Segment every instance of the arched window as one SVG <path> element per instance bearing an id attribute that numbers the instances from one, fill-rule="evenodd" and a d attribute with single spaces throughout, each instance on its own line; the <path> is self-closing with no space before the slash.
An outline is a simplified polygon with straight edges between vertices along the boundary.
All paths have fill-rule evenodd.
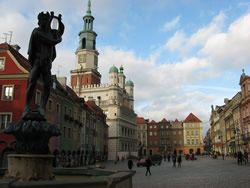
<path id="1" fill-rule="evenodd" d="M 82 40 L 82 49 L 85 49 L 86 47 L 86 39 L 84 37 Z"/>

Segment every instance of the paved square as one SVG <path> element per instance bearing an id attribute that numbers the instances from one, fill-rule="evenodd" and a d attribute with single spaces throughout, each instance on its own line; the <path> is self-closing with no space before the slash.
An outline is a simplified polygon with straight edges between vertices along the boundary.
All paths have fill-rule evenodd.
<path id="1" fill-rule="evenodd" d="M 134 188 L 174 188 L 176 187 L 193 188 L 197 187 L 202 188 L 250 188 L 250 164 L 246 165 L 238 166 L 236 159 L 232 158 L 225 158 L 225 160 L 217 159 L 213 159 L 209 157 L 198 157 L 198 161 L 187 161 L 182 158 L 182 168 L 177 168 L 179 167 L 174 168 L 171 161 L 170 163 L 162 161 L 162 164 L 159 166 L 155 166 L 151 167 L 152 176 L 145 176 L 146 168 L 144 167 L 136 167 L 136 161 L 134 161 L 135 168 L 131 169 L 136 171 L 136 173 L 133 177 L 133 184 Z M 114 165 L 114 163 L 110 163 L 105 164 L 107 169 L 122 169 L 128 170 L 127 161 L 119 161 L 117 165 Z"/>

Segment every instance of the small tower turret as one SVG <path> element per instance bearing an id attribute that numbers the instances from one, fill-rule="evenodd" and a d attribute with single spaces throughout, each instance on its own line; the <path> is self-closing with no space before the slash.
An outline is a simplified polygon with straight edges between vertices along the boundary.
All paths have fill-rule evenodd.
<path id="1" fill-rule="evenodd" d="M 119 75 L 119 86 L 123 89 L 125 89 L 125 80 L 126 78 L 123 72 L 124 69 L 121 64 Z"/>
<path id="2" fill-rule="evenodd" d="M 125 85 L 125 89 L 128 94 L 130 98 L 129 99 L 129 106 L 132 110 L 134 107 L 134 83 L 130 80 L 128 80 Z"/>
<path id="3" fill-rule="evenodd" d="M 118 86 L 118 70 L 116 66 L 114 64 L 109 70 L 109 85 L 114 86 Z"/>

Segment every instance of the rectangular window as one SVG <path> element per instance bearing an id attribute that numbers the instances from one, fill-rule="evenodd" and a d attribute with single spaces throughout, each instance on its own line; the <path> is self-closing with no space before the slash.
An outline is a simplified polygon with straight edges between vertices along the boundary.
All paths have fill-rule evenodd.
<path id="1" fill-rule="evenodd" d="M 155 145 L 157 145 L 157 141 L 155 139 Z"/>
<path id="2" fill-rule="evenodd" d="M 165 127 L 161 126 L 162 129 Z"/>
<path id="3" fill-rule="evenodd" d="M 0 114 L 0 130 L 2 130 L 6 128 L 8 123 L 12 122 L 11 121 L 11 114 Z"/>
<path id="4" fill-rule="evenodd" d="M 149 132 L 149 135 L 152 136 L 152 132 Z"/>
<path id="5" fill-rule="evenodd" d="M 53 109 L 53 101 L 49 99 L 48 102 L 48 111 L 50 111 L 50 113 Z"/>
<path id="6" fill-rule="evenodd" d="M 188 141 L 188 145 L 190 145 L 190 140 L 188 138 L 187 143 Z"/>
<path id="7" fill-rule="evenodd" d="M 4 87 L 3 85 L 2 100 L 13 100 L 14 91 L 13 93 L 14 89 L 14 85 L 5 85 Z"/>
<path id="8" fill-rule="evenodd" d="M 69 116 L 72 117 L 72 109 L 70 107 L 69 112 Z"/>
<path id="9" fill-rule="evenodd" d="M 182 145 L 182 140 L 179 140 L 179 145 Z"/>
<path id="10" fill-rule="evenodd" d="M 180 131 L 177 133 L 180 135 L 182 135 L 182 132 Z"/>
<path id="11" fill-rule="evenodd" d="M 189 131 L 187 131 L 187 135 L 189 135 Z"/>
<path id="12" fill-rule="evenodd" d="M 152 129 L 152 126 L 150 126 L 150 129 Z"/>
<path id="13" fill-rule="evenodd" d="M 191 134 L 194 135 L 194 131 L 192 131 Z"/>
<path id="14" fill-rule="evenodd" d="M 155 136 L 157 136 L 157 132 L 155 130 L 154 135 Z"/>
<path id="15" fill-rule="evenodd" d="M 174 146 L 176 144 L 176 140 L 174 140 L 173 142 Z"/>
<path id="16" fill-rule="evenodd" d="M 56 106 L 56 113 L 59 114 L 60 112 L 60 104 L 57 103 Z M 79 120 L 80 122 L 80 118 L 79 116 Z"/>
<path id="17" fill-rule="evenodd" d="M 157 128 L 156 124 L 154 127 L 155 128 Z"/>
<path id="18" fill-rule="evenodd" d="M 196 131 L 196 135 L 198 135 L 198 131 Z"/>
<path id="19" fill-rule="evenodd" d="M 143 138 L 147 137 L 146 136 L 145 132 L 144 134 L 143 132 Z"/>
<path id="20" fill-rule="evenodd" d="M 68 129 L 68 137 L 70 140 L 71 136 L 71 131 L 69 127 Z"/>
<path id="21" fill-rule="evenodd" d="M 0 71 L 4 70 L 5 68 L 5 58 L 1 57 L 0 60 Z"/>
<path id="22" fill-rule="evenodd" d="M 152 146 L 152 141 L 150 141 L 150 146 Z"/>
<path id="23" fill-rule="evenodd" d="M 41 99 L 41 92 L 38 90 L 36 90 L 35 103 L 35 104 L 40 105 Z"/>
<path id="24" fill-rule="evenodd" d="M 66 127 L 63 127 L 63 136 L 65 139 L 66 135 Z"/>
<path id="25" fill-rule="evenodd" d="M 194 139 L 192 139 L 192 145 L 194 145 Z"/>
<path id="26" fill-rule="evenodd" d="M 64 114 L 67 115 L 67 108 L 68 107 L 64 106 Z"/>
<path id="27" fill-rule="evenodd" d="M 173 131 L 173 135 L 176 135 L 176 131 Z"/>
<path id="28" fill-rule="evenodd" d="M 196 140 L 196 144 L 198 145 L 199 144 L 199 140 L 197 138 Z"/>

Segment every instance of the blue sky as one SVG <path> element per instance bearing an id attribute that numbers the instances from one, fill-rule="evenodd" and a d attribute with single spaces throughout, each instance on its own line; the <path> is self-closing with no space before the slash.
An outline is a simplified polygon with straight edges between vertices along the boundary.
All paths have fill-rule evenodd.
<path id="1" fill-rule="evenodd" d="M 212 0 L 208 1 L 198 0 L 92 0 L 92 14 L 95 18 L 94 23 L 94 30 L 97 34 L 97 48 L 100 53 L 99 58 L 99 70 L 102 75 L 102 83 L 108 83 L 108 70 L 113 64 L 119 67 L 122 63 L 126 77 L 135 83 L 135 111 L 138 115 L 151 120 L 159 121 L 165 118 L 169 120 L 179 119 L 184 120 L 191 111 L 203 121 L 204 135 L 209 126 L 209 118 L 211 110 L 211 105 L 222 105 L 225 98 L 231 98 L 240 91 L 239 82 L 243 67 L 248 75 L 250 74 L 250 1 L 242 0 Z M 53 65 L 52 72 L 61 76 L 67 76 L 70 81 L 70 70 L 75 69 L 75 51 L 78 46 L 78 34 L 83 28 L 83 22 L 82 18 L 85 14 L 87 9 L 87 0 L 39 0 L 35 1 L 27 0 L 0 0 L 0 31 L 0 42 L 4 42 L 4 32 L 13 31 L 12 44 L 19 44 L 23 55 L 27 57 L 27 49 L 30 33 L 37 24 L 36 16 L 41 11 L 49 11 L 54 10 L 56 14 L 62 13 L 65 26 L 65 32 L 62 43 L 57 46 L 57 57 Z"/>

